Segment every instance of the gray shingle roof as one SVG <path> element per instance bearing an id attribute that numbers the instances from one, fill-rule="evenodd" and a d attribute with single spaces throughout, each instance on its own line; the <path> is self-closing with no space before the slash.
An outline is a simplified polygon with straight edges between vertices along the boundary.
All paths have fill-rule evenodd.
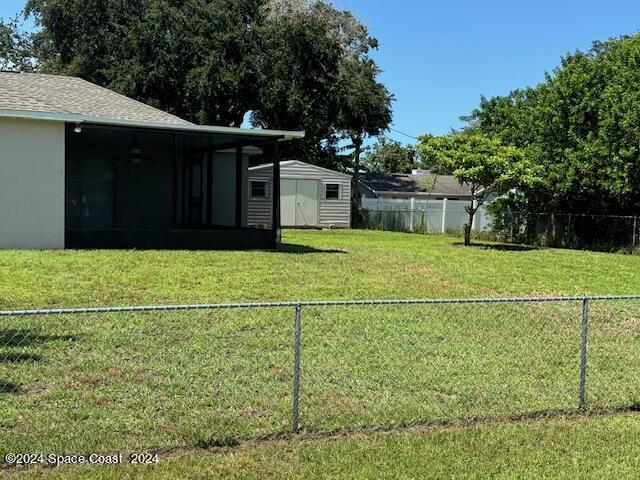
<path id="1" fill-rule="evenodd" d="M 81 115 L 121 120 L 143 121 L 185 125 L 191 125 L 190 122 L 79 78 L 55 75 L 20 73 L 0 72 L 0 110 L 27 111 L 34 112 Z"/>
<path id="2" fill-rule="evenodd" d="M 398 193 L 406 194 L 413 193 L 430 193 L 434 195 L 465 196 L 470 196 L 469 188 L 465 185 L 461 185 L 455 177 L 446 175 L 438 175 L 433 189 L 429 188 L 429 181 L 435 176 L 423 174 L 418 175 L 396 174 L 362 174 L 359 179 L 365 186 L 376 192 L 380 193 L 384 192 L 389 194 Z"/>

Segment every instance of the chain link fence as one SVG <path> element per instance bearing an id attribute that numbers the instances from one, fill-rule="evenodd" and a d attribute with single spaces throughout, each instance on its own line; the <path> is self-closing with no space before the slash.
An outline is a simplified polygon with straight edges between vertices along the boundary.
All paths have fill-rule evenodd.
<path id="1" fill-rule="evenodd" d="M 640 217 L 632 216 L 542 213 L 536 214 L 507 211 L 494 216 L 491 223 L 492 232 L 496 235 L 498 240 L 515 243 L 567 248 L 582 248 L 606 250 L 632 249 L 640 245 Z"/>
<path id="2" fill-rule="evenodd" d="M 479 239 L 551 247 L 613 251 L 631 251 L 640 245 L 640 217 L 634 216 L 546 213 L 521 213 L 508 210 L 493 214 L 483 206 L 476 213 L 472 226 L 472 234 Z M 466 202 L 443 201 L 415 202 L 390 200 L 380 204 L 370 201 L 363 204 L 365 208 L 361 228 L 371 229 L 429 234 L 434 233 L 461 235 L 468 220 L 468 215 L 465 210 Z"/>
<path id="3" fill-rule="evenodd" d="M 593 409 L 621 409 L 637 407 L 640 396 L 640 296 L 590 297 L 313 302 L 115 308 L 0 312 L 0 453 L 21 451 L 70 453 L 154 450 L 194 446 L 231 445 L 242 439 L 280 436 L 292 432 L 331 432 L 343 429 L 382 428 L 422 423 L 488 419 Z"/>

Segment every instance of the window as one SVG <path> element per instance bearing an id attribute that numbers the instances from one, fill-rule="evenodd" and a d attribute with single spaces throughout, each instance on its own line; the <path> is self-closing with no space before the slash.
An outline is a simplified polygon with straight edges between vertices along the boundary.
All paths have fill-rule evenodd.
<path id="1" fill-rule="evenodd" d="M 334 199 L 340 199 L 340 188 L 339 184 L 327 184 L 326 187 L 326 198 L 327 200 Z"/>
<path id="2" fill-rule="evenodd" d="M 251 198 L 266 198 L 267 194 L 266 181 L 251 181 Z"/>

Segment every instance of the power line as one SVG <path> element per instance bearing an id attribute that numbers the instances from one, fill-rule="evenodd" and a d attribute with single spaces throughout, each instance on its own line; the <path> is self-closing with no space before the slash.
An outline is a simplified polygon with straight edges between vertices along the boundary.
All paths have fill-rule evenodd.
<path id="1" fill-rule="evenodd" d="M 396 143 L 400 143 L 399 141 L 393 138 L 392 138 L 388 135 L 383 132 L 381 135 L 392 142 Z"/>
<path id="2" fill-rule="evenodd" d="M 419 138 L 408 134 L 398 130 L 391 127 L 389 127 L 389 130 L 393 131 L 400 134 L 412 139 L 417 140 L 419 140 Z"/>

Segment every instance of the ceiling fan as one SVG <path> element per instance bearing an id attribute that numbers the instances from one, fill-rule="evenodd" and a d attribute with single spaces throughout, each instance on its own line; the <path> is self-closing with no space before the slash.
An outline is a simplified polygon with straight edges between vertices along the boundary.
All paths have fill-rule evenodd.
<path id="1" fill-rule="evenodd" d="M 155 159 L 144 155 L 143 150 L 139 144 L 138 139 L 134 139 L 131 144 L 128 155 L 113 157 L 111 160 L 115 161 L 124 160 L 131 164 L 135 165 L 139 165 L 143 163 L 156 163 Z"/>

